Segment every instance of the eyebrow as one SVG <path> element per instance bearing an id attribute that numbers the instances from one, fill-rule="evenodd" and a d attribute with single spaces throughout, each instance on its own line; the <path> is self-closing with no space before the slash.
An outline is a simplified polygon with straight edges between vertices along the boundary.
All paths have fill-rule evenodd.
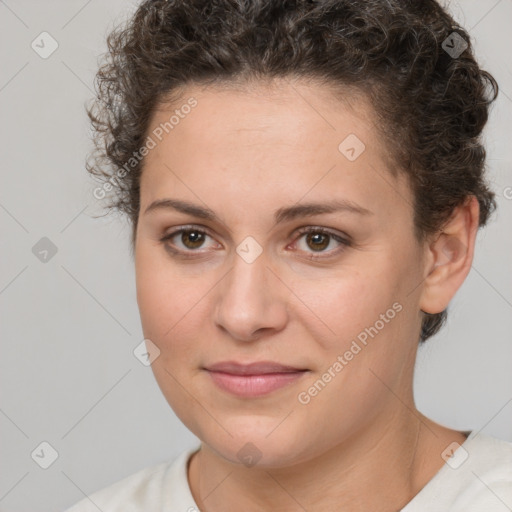
<path id="1" fill-rule="evenodd" d="M 331 213 L 344 212 L 361 215 L 373 215 L 373 212 L 351 201 L 344 199 L 338 199 L 332 201 L 320 203 L 307 203 L 297 204 L 292 206 L 280 208 L 274 212 L 275 225 L 298 218 Z M 161 210 L 173 210 L 199 218 L 211 221 L 220 221 L 213 210 L 182 200 L 166 198 L 152 202 L 146 209 L 144 214 L 154 211 Z"/>

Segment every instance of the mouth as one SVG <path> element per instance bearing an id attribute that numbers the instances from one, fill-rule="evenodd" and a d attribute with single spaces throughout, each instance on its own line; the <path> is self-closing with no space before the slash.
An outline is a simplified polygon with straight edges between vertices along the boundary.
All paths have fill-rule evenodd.
<path id="1" fill-rule="evenodd" d="M 301 379 L 309 370 L 280 364 L 275 362 L 268 361 L 264 361 L 247 364 L 242 364 L 231 361 L 218 363 L 204 368 L 210 376 L 217 387 L 226 392 L 241 397 L 256 397 L 266 395 Z"/>

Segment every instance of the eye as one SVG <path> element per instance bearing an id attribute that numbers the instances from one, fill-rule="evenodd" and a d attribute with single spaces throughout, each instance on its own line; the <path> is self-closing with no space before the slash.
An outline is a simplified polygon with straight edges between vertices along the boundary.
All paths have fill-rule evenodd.
<path id="1" fill-rule="evenodd" d="M 293 244 L 299 245 L 299 251 L 308 253 L 308 248 L 312 250 L 307 257 L 310 260 L 332 257 L 351 245 L 350 240 L 325 228 L 319 227 L 306 227 L 299 230 L 299 236 Z M 212 238 L 206 231 L 195 226 L 184 226 L 167 234 L 160 238 L 160 242 L 164 244 L 167 250 L 177 256 L 192 257 L 201 255 L 208 250 L 204 247 L 207 238 Z M 216 241 L 210 246 L 215 249 L 221 247 Z M 325 250 L 336 243 L 339 246 L 330 250 Z M 302 239 L 302 243 L 296 244 Z"/>
<path id="2" fill-rule="evenodd" d="M 176 254 L 180 254 L 196 252 L 204 252 L 197 250 L 202 248 L 207 238 L 211 238 L 207 232 L 194 226 L 185 226 L 163 236 L 159 241 L 164 244 L 169 251 Z"/>
<path id="3" fill-rule="evenodd" d="M 303 252 L 308 252 L 308 248 L 314 251 L 307 257 L 310 259 L 317 259 L 329 257 L 337 254 L 350 245 L 349 239 L 339 235 L 321 227 L 307 227 L 299 230 L 299 237 L 297 240 L 303 239 L 303 244 L 297 244 L 303 246 L 298 248 Z M 338 248 L 334 248 L 330 250 L 326 251 L 328 247 L 333 245 L 338 244 Z M 321 256 L 314 253 L 321 253 Z M 329 253 L 324 256 L 323 253 Z"/>

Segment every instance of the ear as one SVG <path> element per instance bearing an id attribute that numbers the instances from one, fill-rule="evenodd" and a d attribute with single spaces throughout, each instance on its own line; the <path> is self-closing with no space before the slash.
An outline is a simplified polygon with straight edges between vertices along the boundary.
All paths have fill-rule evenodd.
<path id="1" fill-rule="evenodd" d="M 433 314 L 442 312 L 446 307 L 464 281 L 470 270 L 472 265 L 476 235 L 479 224 L 479 203 L 475 196 L 469 196 L 463 204 L 455 209 L 450 218 L 432 240 L 428 242 L 426 260 L 426 269 L 427 275 L 424 281 L 420 301 L 420 309 L 427 313 Z"/>

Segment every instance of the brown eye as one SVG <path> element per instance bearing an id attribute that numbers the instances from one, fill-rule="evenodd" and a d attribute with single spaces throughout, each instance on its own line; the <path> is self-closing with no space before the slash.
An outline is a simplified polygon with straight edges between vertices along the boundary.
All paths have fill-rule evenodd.
<path id="1" fill-rule="evenodd" d="M 328 258 L 338 254 L 351 245 L 350 239 L 320 227 L 308 227 L 300 230 L 300 235 L 295 244 L 300 251 L 305 253 L 308 259 L 315 259 Z M 333 244 L 335 245 L 330 250 L 329 247 Z"/>
<path id="2" fill-rule="evenodd" d="M 196 249 L 200 247 L 204 243 L 205 237 L 205 233 L 197 230 L 184 230 L 181 234 L 181 241 L 186 248 L 192 249 Z"/>
<path id="3" fill-rule="evenodd" d="M 159 241 L 163 243 L 167 250 L 175 254 L 194 256 L 206 253 L 202 250 L 200 251 L 197 249 L 208 249 L 207 238 L 211 239 L 211 248 L 215 249 L 219 247 L 219 244 L 215 244 L 215 240 L 205 231 L 193 226 L 188 227 L 183 227 L 165 235 Z"/>
<path id="4" fill-rule="evenodd" d="M 313 232 L 307 234 L 306 238 L 306 242 L 309 246 L 311 248 L 316 251 L 321 251 L 328 247 L 330 239 L 330 236 L 323 233 L 319 233 Z"/>

